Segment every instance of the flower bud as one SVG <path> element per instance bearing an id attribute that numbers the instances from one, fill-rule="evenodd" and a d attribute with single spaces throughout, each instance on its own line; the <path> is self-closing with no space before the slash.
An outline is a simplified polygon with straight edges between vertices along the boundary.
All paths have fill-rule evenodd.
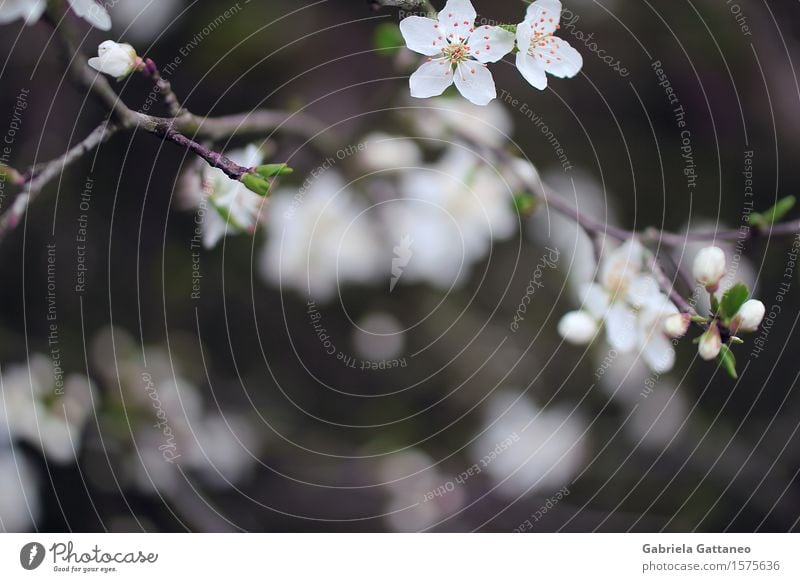
<path id="1" fill-rule="evenodd" d="M 761 301 L 752 299 L 745 302 L 731 320 L 730 327 L 731 331 L 735 333 L 739 331 L 750 332 L 756 331 L 760 325 L 765 315 L 765 306 Z"/>
<path id="2" fill-rule="evenodd" d="M 261 196 L 267 196 L 270 192 L 271 185 L 269 181 L 258 174 L 252 173 L 247 173 L 242 176 L 241 181 L 249 190 Z"/>
<path id="3" fill-rule="evenodd" d="M 100 72 L 121 79 L 126 77 L 136 70 L 142 67 L 143 61 L 137 54 L 134 48 L 129 44 L 122 44 L 107 40 L 100 44 L 98 48 L 98 56 L 89 59 L 88 63 L 91 67 Z"/>
<path id="4" fill-rule="evenodd" d="M 715 323 L 712 323 L 711 327 L 702 335 L 699 343 L 698 350 L 700 357 L 707 361 L 713 360 L 720 353 L 722 345 L 720 332 Z"/>
<path id="5" fill-rule="evenodd" d="M 558 325 L 558 333 L 568 342 L 577 345 L 581 345 L 589 343 L 596 334 L 598 327 L 597 321 L 584 311 L 572 311 L 563 316 Z"/>
<path id="6" fill-rule="evenodd" d="M 256 173 L 265 178 L 269 178 L 291 174 L 294 171 L 287 164 L 284 163 L 280 164 L 270 164 L 258 166 L 255 170 Z"/>
<path id="7" fill-rule="evenodd" d="M 688 331 L 691 320 L 689 314 L 683 313 L 676 313 L 669 316 L 664 320 L 664 331 L 670 338 L 678 338 L 684 336 Z"/>
<path id="8" fill-rule="evenodd" d="M 705 247 L 696 256 L 693 267 L 693 274 L 696 280 L 706 288 L 709 292 L 713 292 L 717 290 L 719 282 L 725 274 L 725 255 L 723 250 L 717 247 Z"/>

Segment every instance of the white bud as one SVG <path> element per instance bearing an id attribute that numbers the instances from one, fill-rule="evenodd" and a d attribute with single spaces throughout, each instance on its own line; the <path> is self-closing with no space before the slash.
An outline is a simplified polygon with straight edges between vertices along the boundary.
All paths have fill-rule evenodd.
<path id="1" fill-rule="evenodd" d="M 598 322 L 586 312 L 582 311 L 574 311 L 568 313 L 563 316 L 558 325 L 558 332 L 567 342 L 578 345 L 588 344 L 596 334 L 598 327 Z"/>
<path id="2" fill-rule="evenodd" d="M 765 315 L 765 306 L 761 301 L 752 299 L 745 302 L 740 308 L 731 321 L 730 326 L 731 331 L 735 333 L 739 331 L 750 332 L 756 331 L 760 325 Z"/>
<path id="3" fill-rule="evenodd" d="M 107 40 L 100 44 L 98 48 L 98 56 L 89 59 L 88 63 L 91 67 L 100 72 L 120 79 L 129 75 L 135 70 L 141 66 L 142 62 L 135 50 L 130 44 L 122 44 Z"/>
<path id="4" fill-rule="evenodd" d="M 700 357 L 707 361 L 712 360 L 720 353 L 722 345 L 720 333 L 718 328 L 714 322 L 711 326 L 702 336 L 698 348 L 698 350 Z"/>
<path id="5" fill-rule="evenodd" d="M 688 331 L 691 319 L 689 315 L 684 313 L 677 313 L 667 317 L 664 321 L 664 331 L 670 338 L 678 338 L 684 336 Z"/>
<path id="6" fill-rule="evenodd" d="M 719 282 L 725 274 L 725 255 L 723 250 L 717 247 L 705 247 L 696 256 L 693 267 L 693 274 L 696 280 L 710 291 L 714 291 L 717 289 Z"/>

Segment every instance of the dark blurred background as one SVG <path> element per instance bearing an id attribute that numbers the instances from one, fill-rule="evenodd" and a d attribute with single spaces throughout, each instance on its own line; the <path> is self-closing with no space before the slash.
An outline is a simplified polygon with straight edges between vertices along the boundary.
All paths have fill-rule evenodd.
<path id="1" fill-rule="evenodd" d="M 41 506 L 28 528 L 42 531 L 159 530 L 354 531 L 372 530 L 512 531 L 528 520 L 534 531 L 719 530 L 792 530 L 800 516 L 797 368 L 797 276 L 758 359 L 744 345 L 737 382 L 698 360 L 688 340 L 678 348 L 678 366 L 657 380 L 665 400 L 619 398 L 618 387 L 638 393 L 648 376 L 620 358 L 600 381 L 596 374 L 605 354 L 563 345 L 554 328 L 560 314 L 576 307 L 565 290 L 567 264 L 550 274 L 520 332 L 501 341 L 546 242 L 526 225 L 476 266 L 463 286 L 447 295 L 423 283 L 403 286 L 390 295 L 369 285 L 349 285 L 321 308 L 328 332 L 345 352 L 359 351 L 354 323 L 378 312 L 403 328 L 422 322 L 402 336 L 408 367 L 370 371 L 349 369 L 325 354 L 308 321 L 306 296 L 265 282 L 257 271 L 265 232 L 231 238 L 203 255 L 202 299 L 191 301 L 193 214 L 177 209 L 176 182 L 189 157 L 178 148 L 142 132 L 116 136 L 54 181 L 0 248 L 2 270 L 0 334 L 3 373 L 36 353 L 48 354 L 47 244 L 56 244 L 59 343 L 64 370 L 91 377 L 102 414 L 89 417 L 76 463 L 54 463 L 28 442 L 17 445 L 33 467 Z M 800 86 L 794 64 L 800 38 L 797 2 L 738 1 L 738 13 L 725 1 L 633 2 L 583 0 L 564 4 L 578 19 L 559 33 L 584 55 L 584 71 L 572 81 L 554 79 L 543 93 L 525 85 L 509 58 L 492 68 L 498 86 L 537 111 L 557 136 L 579 176 L 576 187 L 596 192 L 589 205 L 628 229 L 737 228 L 744 208 L 744 152 L 752 151 L 756 210 L 796 191 Z M 373 10 L 366 0 L 303 2 L 250 2 L 192 49 L 169 79 L 191 112 L 213 116 L 264 108 L 303 111 L 330 127 L 329 139 L 343 147 L 371 131 L 406 132 L 394 109 L 410 104 L 406 78 L 419 56 L 380 54 L 373 49 L 376 26 L 398 22 L 397 9 Z M 243 419 L 244 430 L 223 429 L 236 452 L 221 451 L 220 458 L 244 457 L 238 479 L 210 486 L 187 468 L 169 486 L 141 487 L 126 474 L 142 459 L 126 449 L 133 420 L 115 405 L 115 352 L 99 348 L 110 326 L 134 343 L 167 352 L 175 373 L 194 385 L 206 410 Z M 56 156 L 100 124 L 106 113 L 69 82 L 47 24 L 24 27 L 18 22 L 1 29 L 0 132 L 5 131 L 22 88 L 31 91 L 10 163 L 21 169 Z M 500 393 L 519 395 L 545 412 L 565 407 L 580 420 L 581 457 L 558 469 L 571 453 L 556 449 L 553 465 L 565 475 L 539 487 L 497 487 L 499 469 L 488 467 L 429 502 L 425 495 L 479 462 L 473 439 L 493 420 Z M 227 2 L 173 0 L 130 30 L 121 5 L 110 8 L 115 30 L 106 35 L 77 22 L 87 55 L 106 37 L 128 41 L 164 67 L 227 8 Z M 746 245 L 744 256 L 758 279 L 757 294 L 770 308 L 778 294 L 792 240 L 759 238 Z M 523 152 L 554 184 L 565 174 L 552 148 L 524 112 L 506 103 L 514 124 L 515 153 Z M 275 161 L 289 159 L 296 172 L 284 182 L 296 185 L 324 159 L 321 144 L 277 132 L 270 141 Z M 680 129 L 652 64 L 659 60 L 685 111 L 697 175 L 696 188 L 687 190 Z M 92 177 L 85 292 L 75 293 L 76 232 L 87 175 Z M 480 15 L 503 22 L 521 21 L 523 2 L 475 2 Z M 139 77 L 114 85 L 130 108 L 139 108 L 151 86 Z M 584 34 L 629 74 L 623 76 L 576 37 L 574 30 Z M 529 458 L 522 454 L 506 461 L 509 475 Z M 107 424 L 113 415 L 126 420 L 116 433 Z M 563 499 L 551 501 L 562 485 L 570 489 Z M 522 428 L 509 427 L 496 441 Z M 7 185 L 5 210 L 14 191 Z"/>

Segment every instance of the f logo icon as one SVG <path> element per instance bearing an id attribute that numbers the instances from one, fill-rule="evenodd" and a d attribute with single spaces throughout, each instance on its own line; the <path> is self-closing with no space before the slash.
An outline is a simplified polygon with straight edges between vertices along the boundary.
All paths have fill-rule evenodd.
<path id="1" fill-rule="evenodd" d="M 39 567 L 42 563 L 45 557 L 45 549 L 42 544 L 35 542 L 31 542 L 25 545 L 24 545 L 20 552 L 20 562 L 23 568 L 27 570 L 33 570 Z"/>

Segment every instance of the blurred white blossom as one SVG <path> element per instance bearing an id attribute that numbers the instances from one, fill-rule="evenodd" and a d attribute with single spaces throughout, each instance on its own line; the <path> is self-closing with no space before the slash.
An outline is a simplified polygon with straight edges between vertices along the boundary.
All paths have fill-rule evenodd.
<path id="1" fill-rule="evenodd" d="M 0 6 L 0 24 L 8 23 L 18 19 L 24 19 L 27 24 L 32 25 L 40 19 L 47 6 L 47 0 L 4 0 Z M 105 7 L 94 0 L 67 0 L 76 15 L 84 19 L 98 29 L 106 31 L 111 29 L 111 19 Z"/>
<path id="2" fill-rule="evenodd" d="M 460 487 L 454 487 L 448 491 L 444 486 L 450 481 L 449 477 L 440 471 L 428 455 L 418 449 L 412 449 L 385 456 L 381 461 L 378 470 L 378 478 L 388 492 L 389 498 L 384 510 L 385 514 L 384 518 L 391 530 L 398 532 L 416 532 L 432 527 L 462 507 L 465 500 L 465 491 Z M 438 496 L 432 493 L 437 490 L 444 493 Z"/>
<path id="3" fill-rule="evenodd" d="M 514 233 L 518 222 L 513 206 L 513 192 L 511 187 L 498 172 L 464 147 L 454 145 L 447 150 L 438 162 L 427 168 L 402 173 L 398 188 L 400 197 L 398 201 L 384 206 L 386 226 L 394 244 L 405 238 L 412 238 L 414 253 L 402 274 L 405 281 L 423 281 L 444 289 L 463 283 L 472 265 L 488 254 L 494 240 L 505 240 Z"/>
<path id="4" fill-rule="evenodd" d="M 33 467 L 22 452 L 8 447 L 0 447 L 0 533 L 20 533 L 31 530 L 35 524 L 41 512 L 41 504 L 39 496 L 39 480 Z"/>
<path id="5" fill-rule="evenodd" d="M 584 434 L 586 426 L 580 416 L 563 406 L 549 406 L 543 409 L 532 403 L 526 396 L 514 391 L 508 390 L 492 396 L 488 402 L 484 416 L 483 432 L 471 446 L 472 458 L 482 466 L 497 487 L 497 491 L 507 498 L 512 499 L 529 492 L 550 492 L 570 483 L 583 466 L 587 453 L 587 444 Z M 491 458 L 491 453 L 510 437 L 515 442 Z M 491 460 L 482 464 L 488 454 Z"/>
<path id="6" fill-rule="evenodd" d="M 241 182 L 230 179 L 224 172 L 203 162 L 191 165 L 182 178 L 179 193 L 180 204 L 185 209 L 191 209 L 197 211 L 195 223 L 201 226 L 203 243 L 206 248 L 213 248 L 224 236 L 245 233 L 253 233 L 261 220 L 262 212 L 266 206 L 265 199 L 251 191 Z M 258 166 L 263 160 L 263 153 L 257 146 L 252 144 L 243 149 L 226 152 L 226 156 L 239 165 L 246 167 Z"/>
<path id="7" fill-rule="evenodd" d="M 30 357 L 28 365 L 16 365 L 8 367 L 2 375 L 2 399 L 0 414 L 14 439 L 21 440 L 39 448 L 49 460 L 59 463 L 67 463 L 74 461 L 79 450 L 84 427 L 91 414 L 96 396 L 90 382 L 86 377 L 78 375 L 65 376 L 60 368 L 55 368 L 51 359 L 45 355 L 35 354 Z"/>
<path id="8" fill-rule="evenodd" d="M 360 202 L 335 170 L 328 170 L 309 177 L 306 184 L 298 188 L 284 188 L 274 193 L 267 217 L 269 235 L 261 258 L 261 274 L 266 281 L 324 301 L 333 297 L 341 283 L 370 283 L 383 274 L 385 253 L 381 252 L 378 235 L 364 204 Z"/>
<path id="9" fill-rule="evenodd" d="M 365 147 L 358 159 L 367 170 L 378 172 L 400 168 L 417 167 L 422 161 L 422 152 L 415 142 L 407 137 L 397 136 L 381 132 L 375 132 L 366 136 L 363 141 Z"/>
<path id="10" fill-rule="evenodd" d="M 476 143 L 498 148 L 508 141 L 513 131 L 513 120 L 503 105 L 495 101 L 484 107 L 476 106 L 462 99 L 448 98 L 438 98 L 427 101 L 425 107 L 416 106 L 405 112 L 405 116 L 409 119 L 416 134 L 429 139 L 431 143 L 446 143 L 449 139 L 461 137 Z"/>

